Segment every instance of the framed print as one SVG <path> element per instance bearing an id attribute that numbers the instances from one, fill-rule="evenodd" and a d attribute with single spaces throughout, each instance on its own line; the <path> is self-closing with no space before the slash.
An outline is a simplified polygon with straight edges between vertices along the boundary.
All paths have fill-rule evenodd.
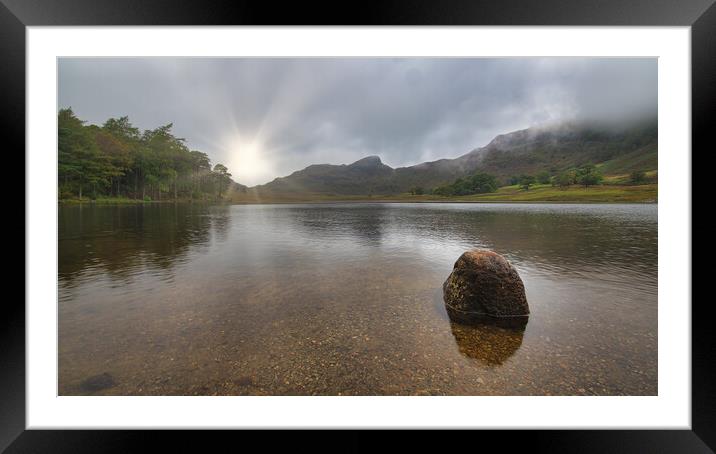
<path id="1" fill-rule="evenodd" d="M 480 436 L 504 438 L 496 429 L 523 429 L 514 442 L 539 450 L 710 452 L 716 446 L 709 301 L 692 298 L 692 281 L 710 269 L 692 262 L 694 181 L 709 181 L 692 173 L 693 149 L 705 148 L 713 117 L 716 8 L 708 1 L 644 3 L 548 2 L 537 10 L 528 3 L 450 2 L 437 10 L 425 4 L 386 3 L 324 18 L 311 6 L 278 11 L 253 3 L 150 3 L 140 10 L 112 2 L 3 2 L 1 13 L 6 132 L 25 153 L 26 301 L 8 303 L 4 330 L 3 444 L 10 452 L 130 450 L 145 436 L 164 437 L 166 432 L 124 432 L 116 429 L 364 429 L 340 436 L 355 450 L 369 446 L 367 429 L 482 429 Z M 169 436 L 188 447 L 185 434 Z"/>

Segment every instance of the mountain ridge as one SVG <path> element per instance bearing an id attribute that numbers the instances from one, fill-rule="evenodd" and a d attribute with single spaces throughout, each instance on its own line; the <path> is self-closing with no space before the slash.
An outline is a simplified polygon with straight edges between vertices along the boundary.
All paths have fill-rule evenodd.
<path id="1" fill-rule="evenodd" d="M 433 188 L 477 172 L 491 173 L 505 185 L 512 176 L 523 174 L 534 174 L 545 171 L 552 174 L 588 163 L 602 165 L 616 175 L 625 165 L 617 165 L 618 159 L 627 156 L 632 170 L 656 170 L 657 138 L 657 126 L 655 120 L 617 128 L 610 126 L 569 123 L 528 128 L 497 135 L 485 146 L 473 149 L 458 157 L 428 161 L 409 166 L 393 168 L 383 163 L 378 155 L 370 155 L 349 164 L 314 164 L 283 177 L 279 177 L 265 184 L 252 187 L 252 191 L 273 193 L 300 192 L 346 195 L 394 194 L 407 192 L 413 187 Z M 608 165 L 612 160 L 614 165 Z"/>

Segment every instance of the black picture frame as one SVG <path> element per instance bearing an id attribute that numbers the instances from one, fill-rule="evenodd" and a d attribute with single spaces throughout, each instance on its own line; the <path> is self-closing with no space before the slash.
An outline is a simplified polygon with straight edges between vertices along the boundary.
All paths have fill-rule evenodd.
<path id="1" fill-rule="evenodd" d="M 692 149 L 706 152 L 711 140 L 716 102 L 716 7 L 713 0 L 553 0 L 529 1 L 519 0 L 385 1 L 370 3 L 319 3 L 283 2 L 279 5 L 268 2 L 233 0 L 206 1 L 194 0 L 178 1 L 58 0 L 0 0 L 0 77 L 3 101 L 0 110 L 5 139 L 10 139 L 14 150 L 25 149 L 25 35 L 27 26 L 115 25 L 412 25 L 690 26 L 692 35 Z M 516 431 L 510 434 L 500 431 L 463 432 L 444 437 L 445 443 L 453 444 L 456 436 L 480 445 L 496 441 L 501 446 L 551 452 L 716 452 L 716 374 L 710 366 L 716 362 L 716 344 L 711 333 L 712 301 L 705 299 L 692 303 L 692 430 L 610 430 Z M 19 298 L 6 298 L 2 308 L 0 339 L 0 448 L 12 452 L 130 452 L 147 448 L 147 438 L 170 439 L 184 450 L 205 449 L 209 441 L 223 441 L 233 433 L 118 431 L 53 431 L 25 430 L 25 307 Z M 291 432 L 288 437 L 292 449 L 311 446 L 311 450 L 336 447 L 341 451 L 371 449 L 376 447 L 368 432 L 331 433 L 336 441 L 308 445 L 307 435 Z M 423 444 L 425 434 L 412 432 L 385 443 L 383 447 L 399 447 L 406 450 Z M 700 268 L 693 262 L 691 282 L 702 285 L 716 269 L 711 264 Z M 263 434 L 252 440 L 273 445 L 277 438 Z M 699 250 L 705 255 L 714 247 L 709 244 Z M 706 172 L 702 166 L 699 170 L 691 164 L 695 172 Z M 242 432 L 243 444 L 248 434 Z"/>

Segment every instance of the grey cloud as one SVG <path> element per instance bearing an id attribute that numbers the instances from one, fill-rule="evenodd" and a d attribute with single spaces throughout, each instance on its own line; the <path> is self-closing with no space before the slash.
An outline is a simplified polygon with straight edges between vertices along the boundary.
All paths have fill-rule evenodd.
<path id="1" fill-rule="evenodd" d="M 238 181 L 254 185 L 316 163 L 348 163 L 368 155 L 380 155 L 384 162 L 395 167 L 447 157 L 455 157 L 489 142 L 495 135 L 545 123 L 579 119 L 623 121 L 643 115 L 657 116 L 657 59 L 583 58 L 425 59 L 417 58 L 271 59 L 151 58 L 66 58 L 59 61 L 59 107 L 72 107 L 79 117 L 99 125 L 110 117 L 128 115 L 136 126 L 145 129 L 173 122 L 176 135 L 186 138 L 191 147 L 207 152 L 214 162 L 226 162 Z M 242 169 L 242 147 L 248 148 L 253 143 L 255 151 L 267 165 L 260 169 Z"/>

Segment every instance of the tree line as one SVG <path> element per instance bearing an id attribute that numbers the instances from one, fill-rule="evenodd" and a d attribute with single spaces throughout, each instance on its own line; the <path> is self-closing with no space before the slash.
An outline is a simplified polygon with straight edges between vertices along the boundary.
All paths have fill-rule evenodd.
<path id="1" fill-rule="evenodd" d="M 222 198 L 233 183 L 227 167 L 219 163 L 212 168 L 210 158 L 201 151 L 188 149 L 184 138 L 175 137 L 171 131 L 173 124 L 169 124 L 141 132 L 125 117 L 108 119 L 102 126 L 87 125 L 75 115 L 71 108 L 59 110 L 58 117 L 58 186 L 60 199 L 110 197 L 139 199 L 145 201 L 174 199 L 213 200 Z"/>
<path id="2" fill-rule="evenodd" d="M 510 177 L 509 185 L 519 185 L 520 189 L 528 190 L 532 185 L 539 184 L 550 184 L 557 187 L 566 188 L 572 185 L 580 185 L 586 188 L 592 186 L 601 184 L 603 180 L 603 176 L 594 164 L 588 163 L 576 168 L 569 169 L 552 176 L 548 171 L 543 171 L 535 175 L 523 175 Z"/>
<path id="3" fill-rule="evenodd" d="M 437 195 L 448 196 L 456 196 L 495 192 L 499 187 L 497 179 L 492 175 L 484 173 L 479 173 L 463 178 L 459 178 L 452 183 L 447 185 L 439 186 L 433 189 L 432 193 Z"/>
<path id="4" fill-rule="evenodd" d="M 524 190 L 529 190 L 534 184 L 550 184 L 561 188 L 565 188 L 572 185 L 580 185 L 586 187 L 602 184 L 603 176 L 594 164 L 586 164 L 577 168 L 569 169 L 552 176 L 548 171 L 542 171 L 535 175 L 529 175 L 525 174 L 511 177 L 505 182 L 509 185 L 517 185 Z M 495 176 L 485 173 L 476 173 L 476 174 L 457 179 L 452 183 L 426 190 L 418 186 L 411 188 L 410 193 L 414 195 L 431 194 L 446 196 L 456 196 L 476 194 L 496 192 L 501 185 Z M 633 172 L 629 180 L 634 184 L 641 184 L 646 180 L 644 172 Z"/>
<path id="5" fill-rule="evenodd" d="M 550 184 L 564 188 L 573 184 L 581 184 L 584 188 L 602 183 L 603 177 L 594 164 L 586 164 L 578 168 L 568 170 L 553 176 L 544 170 L 536 175 L 523 175 L 511 177 L 507 183 L 511 185 L 517 185 L 524 190 L 529 190 L 534 184 Z M 495 176 L 485 173 L 477 173 L 470 176 L 459 178 L 450 184 L 439 186 L 427 192 L 437 195 L 446 196 L 456 196 L 478 194 L 496 192 L 501 185 Z M 421 194 L 426 193 L 421 187 L 411 189 L 412 194 Z"/>

